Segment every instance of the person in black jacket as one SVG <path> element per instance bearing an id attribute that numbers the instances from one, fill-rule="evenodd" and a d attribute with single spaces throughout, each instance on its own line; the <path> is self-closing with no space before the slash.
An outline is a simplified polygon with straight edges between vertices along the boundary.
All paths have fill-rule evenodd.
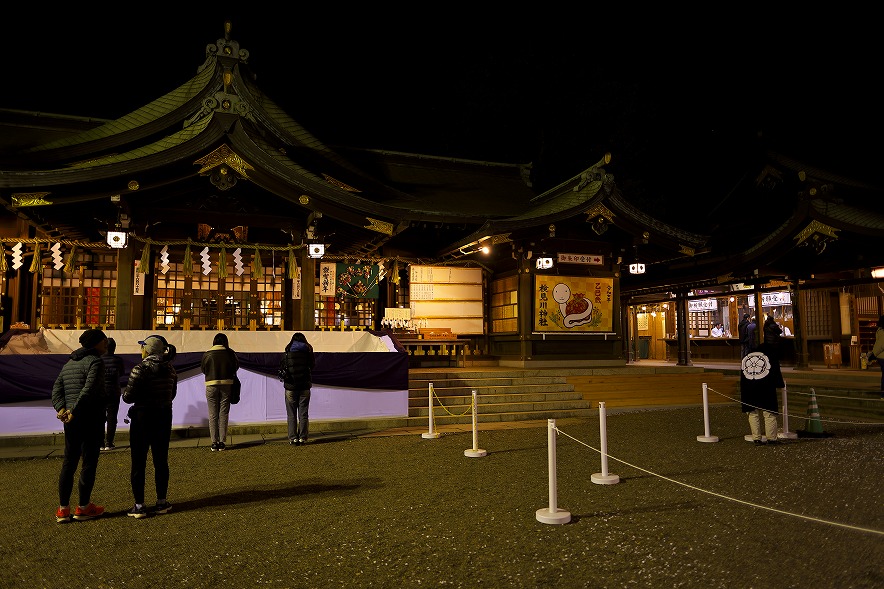
<path id="1" fill-rule="evenodd" d="M 106 398 L 105 393 L 104 366 L 100 356 L 107 350 L 107 338 L 100 329 L 88 329 L 81 334 L 79 341 L 82 347 L 72 352 L 53 385 L 51 399 L 58 418 L 64 423 L 65 447 L 58 488 L 59 506 L 56 512 L 56 522 L 61 523 L 71 522 L 70 499 L 73 489 L 74 475 L 82 457 L 82 466 L 78 483 L 79 503 L 72 518 L 85 521 L 100 516 L 104 513 L 104 507 L 95 505 L 90 500 L 95 481 L 101 445 L 103 437 Z"/>
<path id="2" fill-rule="evenodd" d="M 201 370 L 205 377 L 206 396 L 208 408 L 209 433 L 212 441 L 211 451 L 219 451 L 226 449 L 225 441 L 227 434 L 231 397 L 231 390 L 238 368 L 238 359 L 234 350 L 230 349 L 227 336 L 223 333 L 219 333 L 214 336 L 212 347 L 205 352 L 201 360 Z"/>
<path id="3" fill-rule="evenodd" d="M 115 448 L 114 442 L 118 419 L 118 415 L 122 390 L 120 381 L 125 371 L 122 357 L 115 355 L 116 343 L 113 338 L 107 338 L 107 351 L 101 357 L 105 368 L 104 376 L 107 399 L 105 423 L 105 443 L 101 450 L 109 451 Z"/>
<path id="4" fill-rule="evenodd" d="M 289 440 L 291 445 L 302 445 L 307 443 L 309 430 L 309 406 L 312 383 L 312 371 L 315 366 L 315 360 L 313 348 L 308 342 L 303 333 L 297 332 L 292 337 L 283 354 L 280 369 L 280 374 L 283 380 L 285 390 Z"/>
<path id="5" fill-rule="evenodd" d="M 133 406 L 129 408 L 131 462 L 130 481 L 135 503 L 127 515 L 139 519 L 149 516 L 144 502 L 147 456 L 151 452 L 153 460 L 156 495 L 155 513 L 162 514 L 171 511 L 171 506 L 167 499 L 170 471 L 168 458 L 173 416 L 172 405 L 177 393 L 178 374 L 171 362 L 176 353 L 176 348 L 159 335 L 152 335 L 139 342 L 142 347 L 142 361 L 133 368 L 122 394 L 123 401 Z"/>
<path id="6" fill-rule="evenodd" d="M 763 326 L 763 342 L 773 345 L 776 350 L 776 347 L 779 343 L 782 332 L 782 328 L 777 324 L 772 315 L 768 315 L 765 319 Z"/>
<path id="7" fill-rule="evenodd" d="M 742 412 L 747 413 L 752 437 L 754 445 L 779 444 L 777 416 L 778 405 L 777 390 L 785 387 L 777 352 L 772 344 L 764 342 L 746 356 L 741 363 L 740 395 Z M 763 417 L 766 442 L 762 440 L 761 425 Z"/>

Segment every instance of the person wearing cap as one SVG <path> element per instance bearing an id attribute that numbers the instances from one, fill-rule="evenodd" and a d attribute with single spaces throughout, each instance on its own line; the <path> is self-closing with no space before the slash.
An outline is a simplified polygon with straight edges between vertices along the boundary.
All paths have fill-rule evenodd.
<path id="1" fill-rule="evenodd" d="M 211 451 L 220 451 L 226 449 L 225 441 L 228 427 L 231 395 L 231 390 L 238 368 L 238 359 L 234 350 L 230 349 L 227 335 L 223 333 L 218 333 L 214 336 L 212 347 L 203 354 L 201 361 L 201 370 L 205 377 L 206 396 L 208 408 L 209 431 L 212 442 Z"/>
<path id="2" fill-rule="evenodd" d="M 104 437 L 106 395 L 103 363 L 101 357 L 107 351 L 107 337 L 100 329 L 90 329 L 83 332 L 79 338 L 80 347 L 72 352 L 53 385 L 51 399 L 58 418 L 64 424 L 65 446 L 58 487 L 59 503 L 56 513 L 56 522 L 61 523 L 71 522 L 70 498 L 73 491 L 74 475 L 82 459 L 78 484 L 79 502 L 73 515 L 75 520 L 88 520 L 103 515 L 104 507 L 91 503 L 91 496 L 95 481 L 101 445 Z"/>
<path id="3" fill-rule="evenodd" d="M 130 444 L 131 460 L 130 481 L 135 503 L 127 515 L 139 519 L 150 515 L 145 503 L 146 468 L 148 452 L 152 455 L 156 496 L 156 504 L 152 511 L 157 514 L 167 513 L 172 509 L 167 497 L 170 476 L 169 449 L 172 426 L 172 406 L 177 393 L 178 374 L 171 362 L 176 353 L 175 345 L 169 344 L 161 335 L 152 335 L 139 342 L 141 346 L 142 361 L 133 368 L 122 394 L 123 402 L 132 405 L 128 412 L 130 423 Z"/>

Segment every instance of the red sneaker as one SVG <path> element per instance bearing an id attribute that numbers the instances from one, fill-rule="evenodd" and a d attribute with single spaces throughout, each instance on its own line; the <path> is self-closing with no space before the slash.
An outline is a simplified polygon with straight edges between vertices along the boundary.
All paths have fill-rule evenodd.
<path id="1" fill-rule="evenodd" d="M 56 519 L 57 523 L 71 523 L 70 507 L 59 507 L 56 512 Z"/>
<path id="2" fill-rule="evenodd" d="M 82 521 L 92 519 L 103 515 L 105 508 L 102 506 L 98 506 L 90 502 L 85 508 L 80 506 L 77 507 L 73 517 L 74 520 Z"/>

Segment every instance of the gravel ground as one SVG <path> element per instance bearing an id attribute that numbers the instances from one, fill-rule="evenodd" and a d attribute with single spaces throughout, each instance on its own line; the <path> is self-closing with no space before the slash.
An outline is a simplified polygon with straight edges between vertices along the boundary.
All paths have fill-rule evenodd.
<path id="1" fill-rule="evenodd" d="M 601 472 L 599 418 L 562 420 L 556 437 L 555 504 L 572 515 L 570 524 L 556 525 L 538 522 L 537 510 L 550 508 L 548 431 L 545 427 L 478 432 L 478 445 L 488 456 L 464 457 L 474 442 L 470 432 L 425 439 L 421 435 L 364 437 L 292 447 L 279 438 L 214 454 L 205 448 L 172 449 L 171 513 L 139 520 L 124 516 L 131 504 L 128 451 L 102 454 L 93 498 L 110 511 L 103 519 L 59 525 L 53 521 L 60 459 L 0 461 L 0 499 L 6 508 L 0 551 L 0 587 L 98 588 L 343 587 L 499 587 L 884 588 L 884 511 L 882 501 L 884 429 L 878 426 L 826 423 L 830 437 L 793 439 L 778 446 L 758 447 L 743 440 L 749 426 L 734 406 L 710 408 L 711 434 L 721 439 L 713 444 L 696 441 L 704 432 L 702 408 L 633 411 L 607 414 L 608 474 L 619 476 L 617 484 L 593 484 L 591 474 Z M 148 472 L 148 502 L 153 503 L 152 474 Z"/>

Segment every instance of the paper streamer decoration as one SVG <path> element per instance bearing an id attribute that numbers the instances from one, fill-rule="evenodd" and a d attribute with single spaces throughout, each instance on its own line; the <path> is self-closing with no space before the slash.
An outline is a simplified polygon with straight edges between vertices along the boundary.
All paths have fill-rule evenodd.
<path id="1" fill-rule="evenodd" d="M 209 253 L 209 249 L 207 245 L 200 253 L 200 256 L 202 261 L 201 265 L 203 269 L 202 273 L 207 276 L 211 273 L 211 263 Z"/>
<path id="2" fill-rule="evenodd" d="M 57 241 L 50 249 L 52 252 L 52 256 L 53 266 L 55 270 L 61 270 L 64 265 L 63 255 L 61 252 L 61 244 Z"/>
<path id="3" fill-rule="evenodd" d="M 22 243 L 18 242 L 15 246 L 12 247 L 12 267 L 16 270 L 20 269 L 23 264 L 22 255 Z"/>
<path id="4" fill-rule="evenodd" d="M 168 252 L 168 245 L 164 245 L 160 253 L 160 259 L 161 273 L 166 274 L 170 268 Z"/>
<path id="5" fill-rule="evenodd" d="M 232 254 L 234 260 L 235 272 L 237 276 L 241 276 L 244 272 L 244 269 L 241 252 L 241 248 L 236 248 Z"/>

